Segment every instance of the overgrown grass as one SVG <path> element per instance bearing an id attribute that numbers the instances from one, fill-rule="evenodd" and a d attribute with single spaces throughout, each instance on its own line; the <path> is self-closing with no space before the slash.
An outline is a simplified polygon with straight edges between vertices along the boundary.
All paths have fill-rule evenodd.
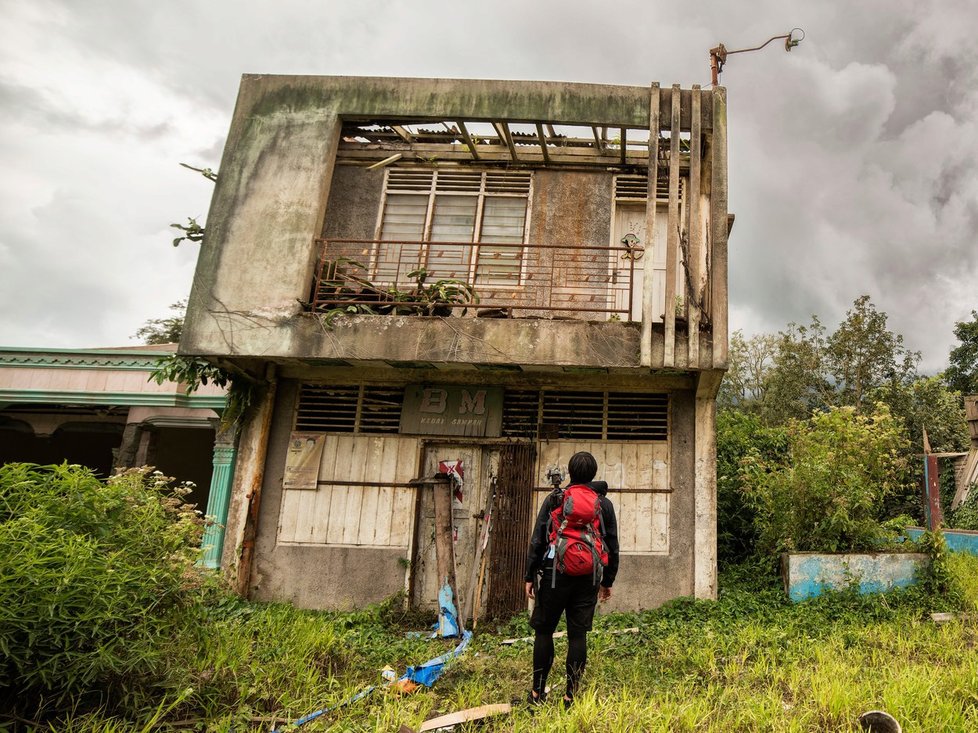
<path id="1" fill-rule="evenodd" d="M 91 733 L 116 733 L 158 730 L 257 731 L 343 701 L 368 686 L 382 684 L 381 669 L 388 664 L 399 673 L 449 649 L 453 642 L 406 635 L 432 620 L 400 611 L 399 599 L 352 614 L 303 611 L 284 604 L 250 604 L 232 596 L 193 570 L 187 548 L 199 531 L 199 522 L 153 478 L 137 472 L 106 487 L 75 468 L 9 467 L 0 472 L 0 523 L 6 556 L 0 563 L 0 700 L 0 727 Z M 740 565 L 724 573 L 717 602 L 682 599 L 643 614 L 600 614 L 591 638 L 585 686 L 570 712 L 557 703 L 532 710 L 519 704 L 511 715 L 488 720 L 480 731 L 850 731 L 863 711 L 881 708 L 898 717 L 906 731 L 978 731 L 978 558 L 937 554 L 941 560 L 924 585 L 875 597 L 842 593 L 789 605 L 770 567 Z M 531 664 L 532 644 L 501 645 L 503 638 L 531 636 L 525 616 L 501 625 L 482 624 L 468 652 L 451 666 L 433 688 L 402 697 L 384 689 L 305 725 L 301 731 L 395 731 L 403 723 L 415 727 L 435 713 L 525 698 Z M 562 659 L 567 643 L 558 639 L 552 698 L 559 702 L 563 686 Z M 940 626 L 929 620 L 931 611 L 968 612 L 973 615 Z M 607 632 L 637 626 L 635 635 Z"/>
<path id="2" fill-rule="evenodd" d="M 950 604 L 918 588 L 871 597 L 844 592 L 793 606 L 773 580 L 750 567 L 726 574 L 717 603 L 682 599 L 643 614 L 602 614 L 590 639 L 586 686 L 570 712 L 555 704 L 537 710 L 518 705 L 511 715 L 486 721 L 480 731 L 856 731 L 856 717 L 867 709 L 886 709 L 909 731 L 978 731 L 978 621 L 973 617 L 938 626 L 929 619 L 931 610 L 947 610 Z M 196 657 L 174 661 L 185 673 L 179 687 L 137 716 L 74 715 L 54 724 L 56 730 L 110 733 L 142 730 L 158 716 L 176 730 L 238 731 L 271 729 L 276 718 L 293 718 L 345 700 L 364 687 L 381 682 L 380 669 L 388 663 L 399 672 L 450 647 L 451 642 L 406 637 L 405 631 L 421 625 L 398 623 L 393 604 L 348 614 L 299 611 L 285 605 L 258 605 L 227 599 L 211 609 L 210 620 L 198 630 Z M 532 644 L 500 645 L 502 638 L 531 635 L 524 618 L 479 631 L 469 651 L 433 687 L 404 697 L 384 690 L 301 727 L 306 731 L 394 731 L 403 723 L 416 727 L 429 716 L 482 704 L 523 699 L 528 681 Z M 974 609 L 978 560 L 957 556 L 950 564 Z M 552 697 L 558 700 L 563 687 L 562 659 L 566 643 L 558 638 Z M 608 630 L 638 626 L 638 634 L 609 634 Z"/>

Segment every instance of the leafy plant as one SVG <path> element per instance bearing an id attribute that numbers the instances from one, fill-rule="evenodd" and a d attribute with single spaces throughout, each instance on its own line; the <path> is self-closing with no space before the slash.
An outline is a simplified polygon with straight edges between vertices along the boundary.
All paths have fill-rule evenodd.
<path id="1" fill-rule="evenodd" d="M 892 417 L 885 405 L 878 405 L 872 415 L 860 415 L 851 407 L 833 409 L 788 426 L 788 457 L 785 463 L 750 455 L 744 462 L 750 500 L 756 512 L 759 548 L 766 552 L 793 551 L 814 551 L 829 552 L 877 549 L 888 536 L 881 523 L 881 509 L 886 498 L 903 487 L 909 479 L 906 444 L 902 425 Z"/>
<path id="2" fill-rule="evenodd" d="M 197 357 L 173 354 L 158 359 L 154 370 L 150 375 L 149 380 L 161 384 L 167 381 L 185 385 L 187 395 L 210 383 L 228 388 L 226 405 L 222 415 L 221 425 L 223 430 L 228 430 L 237 426 L 242 418 L 255 401 L 258 383 L 241 372 L 234 372 Z"/>
<path id="3" fill-rule="evenodd" d="M 195 217 L 188 217 L 188 222 L 186 226 L 178 223 L 172 223 L 169 227 L 178 229 L 184 232 L 184 234 L 173 239 L 172 243 L 174 247 L 178 247 L 181 242 L 185 240 L 197 243 L 202 242 L 206 230 L 197 222 Z"/>
<path id="4" fill-rule="evenodd" d="M 0 467 L 0 594 L 0 697 L 5 692 L 21 709 L 40 706 L 45 699 L 53 705 L 96 689 L 104 700 L 126 695 L 127 686 L 165 681 L 173 645 L 179 634 L 178 615 L 202 580 L 194 568 L 203 525 L 202 517 L 182 500 L 189 489 L 171 488 L 169 479 L 147 469 L 133 469 L 101 483 L 89 470 L 78 466 L 39 466 L 28 464 L 8 464 Z"/>
<path id="5" fill-rule="evenodd" d="M 968 500 L 956 509 L 948 513 L 947 520 L 948 526 L 955 529 L 978 531 L 978 484 L 971 484 L 969 488 Z"/>
<path id="6" fill-rule="evenodd" d="M 465 306 L 479 303 L 479 298 L 473 287 L 464 281 L 450 278 L 427 282 L 429 274 L 424 267 L 407 273 L 415 282 L 414 288 L 405 292 L 392 285 L 385 289 L 374 284 L 359 274 L 367 269 L 361 262 L 347 258 L 339 258 L 323 264 L 323 274 L 318 285 L 317 299 L 330 304 L 329 308 L 321 312 L 320 321 L 326 329 L 331 331 L 337 318 L 347 315 L 380 315 L 389 314 L 449 317 L 457 306 L 464 306 L 461 313 L 465 314 Z"/>

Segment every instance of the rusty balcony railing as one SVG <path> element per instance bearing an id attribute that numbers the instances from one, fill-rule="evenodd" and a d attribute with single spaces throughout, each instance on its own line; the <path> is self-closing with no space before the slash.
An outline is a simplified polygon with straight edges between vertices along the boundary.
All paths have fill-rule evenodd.
<path id="1" fill-rule="evenodd" d="M 614 315 L 623 320 L 640 320 L 642 251 L 633 247 L 493 242 L 402 241 L 319 239 L 320 254 L 311 300 L 312 310 L 320 313 L 342 308 L 367 313 L 421 315 L 489 315 L 523 317 L 561 312 L 596 319 Z"/>

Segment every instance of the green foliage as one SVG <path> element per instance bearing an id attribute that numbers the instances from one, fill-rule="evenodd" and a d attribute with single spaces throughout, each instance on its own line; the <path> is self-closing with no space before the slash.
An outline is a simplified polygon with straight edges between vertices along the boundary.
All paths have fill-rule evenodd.
<path id="1" fill-rule="evenodd" d="M 145 344 L 163 344 L 178 343 L 182 335 L 182 330 L 187 308 L 187 300 L 183 299 L 169 306 L 174 315 L 168 318 L 147 320 L 135 333 L 134 337 L 139 339 Z"/>
<path id="2" fill-rule="evenodd" d="M 949 357 L 949 367 L 944 373 L 944 377 L 951 389 L 959 392 L 963 395 L 978 394 L 978 311 L 971 311 L 971 321 L 963 321 L 955 323 L 954 334 L 960 343 L 951 350 Z"/>
<path id="3" fill-rule="evenodd" d="M 887 327 L 887 316 L 875 308 L 866 294 L 855 300 L 845 319 L 826 342 L 826 364 L 828 373 L 836 386 L 838 404 L 855 406 L 859 408 L 871 408 L 873 403 L 869 398 L 872 389 L 885 384 L 906 384 L 916 376 L 916 367 L 921 354 L 905 349 L 902 335 L 893 334 Z"/>
<path id="4" fill-rule="evenodd" d="M 758 416 L 741 412 L 723 411 L 718 414 L 717 425 L 718 560 L 721 566 L 743 560 L 753 554 L 757 539 L 754 508 L 748 500 L 745 488 L 743 463 L 747 458 L 759 459 L 771 464 L 779 464 L 784 461 L 787 451 L 787 432 L 781 427 L 768 428 L 764 426 Z"/>
<path id="5" fill-rule="evenodd" d="M 8 464 L 0 467 L 0 610 L 0 687 L 21 707 L 39 707 L 43 699 L 54 705 L 96 689 L 104 701 L 127 696 L 130 686 L 163 683 L 168 676 L 169 655 L 175 620 L 201 581 L 194 568 L 203 521 L 180 497 L 190 490 L 170 490 L 167 479 L 146 469 L 129 471 L 102 483 L 87 469 L 67 465 L 42 467 L 28 464 Z"/>
<path id="6" fill-rule="evenodd" d="M 939 377 L 922 377 L 910 382 L 895 382 L 881 386 L 872 392 L 872 398 L 887 405 L 893 415 L 903 420 L 907 430 L 908 437 L 916 453 L 922 453 L 923 430 L 926 429 L 932 450 L 939 452 L 966 451 L 970 442 L 964 411 L 961 406 L 960 395 L 948 389 Z"/>
<path id="7" fill-rule="evenodd" d="M 462 306 L 462 314 L 466 312 L 465 306 L 479 303 L 479 298 L 473 287 L 464 281 L 453 279 L 440 279 L 432 283 L 427 282 L 429 274 L 426 269 L 422 268 L 409 272 L 407 276 L 415 281 L 415 287 L 408 291 L 402 291 L 394 286 L 383 288 L 375 285 L 362 275 L 367 269 L 362 263 L 348 258 L 339 258 L 323 264 L 323 276 L 319 283 L 318 297 L 331 303 L 329 308 L 321 312 L 320 321 L 326 330 L 332 330 L 338 317 L 349 315 L 380 315 L 391 314 L 447 317 L 451 315 L 457 306 Z"/>
<path id="8" fill-rule="evenodd" d="M 172 243 L 174 247 L 179 246 L 181 242 L 185 240 L 197 243 L 203 242 L 205 231 L 204 227 L 198 223 L 195 217 L 188 217 L 188 223 L 184 225 L 177 223 L 172 223 L 169 227 L 181 230 L 184 234 L 173 239 Z"/>
<path id="9" fill-rule="evenodd" d="M 788 460 L 784 462 L 749 455 L 744 462 L 749 489 L 748 495 L 756 513 L 759 550 L 768 553 L 787 551 L 820 551 L 827 552 L 877 549 L 887 535 L 880 522 L 880 511 L 886 498 L 904 487 L 908 479 L 907 447 L 901 424 L 892 417 L 885 405 L 878 405 L 873 415 L 861 415 L 850 407 L 834 409 L 788 427 Z"/>
<path id="10" fill-rule="evenodd" d="M 955 529 L 978 531 L 978 484 L 971 484 L 969 488 L 968 501 L 965 502 L 955 510 L 948 512 L 946 516 L 948 526 Z"/>
<path id="11" fill-rule="evenodd" d="M 246 413 L 255 402 L 258 388 L 257 382 L 243 373 L 226 369 L 201 358 L 172 354 L 158 359 L 154 370 L 150 375 L 149 380 L 161 384 L 167 381 L 185 385 L 185 390 L 187 395 L 210 383 L 227 389 L 227 401 L 222 416 L 222 430 L 228 430 L 236 428 Z"/>
<path id="12" fill-rule="evenodd" d="M 771 334 L 758 334 L 746 339 L 742 331 L 738 330 L 731 333 L 729 347 L 728 370 L 723 380 L 718 398 L 718 406 L 721 410 L 734 409 L 750 412 L 759 412 L 764 403 L 765 395 L 768 385 L 768 376 L 773 365 L 778 346 L 778 337 Z"/>

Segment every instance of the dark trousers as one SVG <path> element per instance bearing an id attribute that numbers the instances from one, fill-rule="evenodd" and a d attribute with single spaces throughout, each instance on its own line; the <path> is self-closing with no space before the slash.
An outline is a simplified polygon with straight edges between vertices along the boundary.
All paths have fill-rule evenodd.
<path id="1" fill-rule="evenodd" d="M 535 631 L 533 668 L 533 690 L 540 694 L 545 691 L 547 678 L 554 660 L 554 648 L 553 635 L 562 614 L 566 615 L 567 623 L 568 652 L 566 662 L 567 685 L 566 696 L 573 699 L 586 665 L 587 654 L 586 633 L 591 629 L 597 601 L 598 586 L 593 584 L 592 576 L 570 577 L 558 573 L 552 588 L 552 571 L 547 569 L 536 586 L 536 601 L 530 624 Z"/>

